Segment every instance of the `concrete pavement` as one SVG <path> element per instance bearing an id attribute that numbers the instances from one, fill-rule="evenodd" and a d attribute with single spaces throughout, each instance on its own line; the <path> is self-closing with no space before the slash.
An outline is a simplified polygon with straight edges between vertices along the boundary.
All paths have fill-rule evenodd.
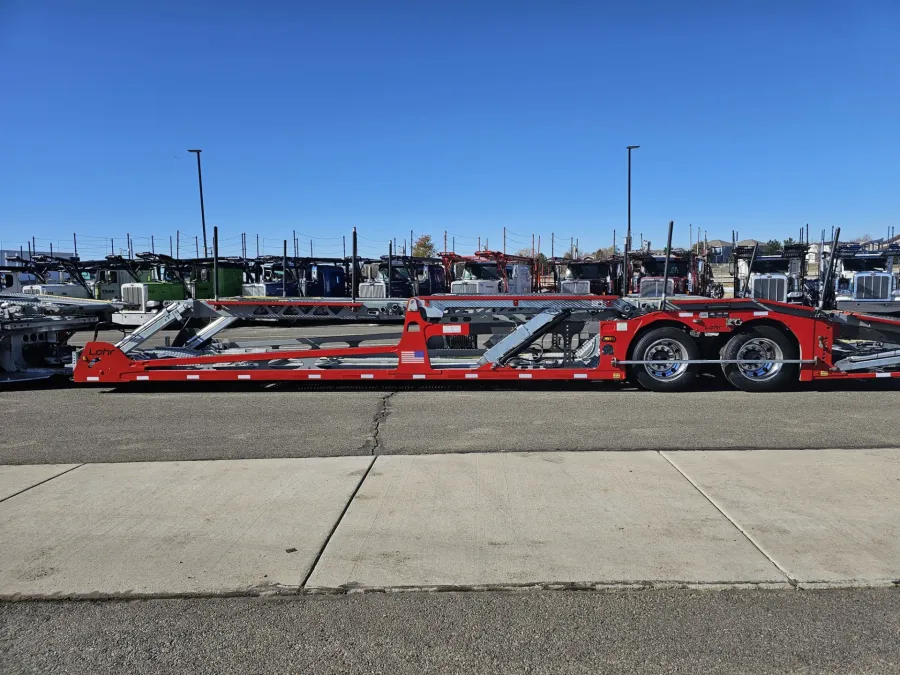
<path id="1" fill-rule="evenodd" d="M 343 518 L 310 579 L 309 588 L 472 586 L 665 582 L 712 583 L 756 583 L 785 582 L 784 576 L 689 483 L 680 479 L 659 453 L 551 453 L 443 455 L 380 458 Z"/>
<path id="2" fill-rule="evenodd" d="M 269 458 L 421 453 L 601 450 L 844 448 L 892 447 L 898 443 L 896 428 L 873 417 L 873 412 L 900 409 L 900 390 L 869 382 L 827 391 L 804 391 L 759 395 L 711 389 L 681 394 L 655 394 L 616 386 L 546 387 L 435 391 L 426 389 L 392 392 L 360 387 L 321 391 L 292 387 L 216 387 L 118 391 L 100 388 L 28 389 L 0 392 L 0 464 L 19 464 Z"/>
<path id="3" fill-rule="evenodd" d="M 0 502 L 0 531 L 4 532 L 0 558 L 0 594 L 9 597 L 131 596 L 255 593 L 298 588 L 373 459 L 362 457 L 346 458 L 100 464 L 84 465 Z M 23 469 L 19 467 L 2 467 L 0 476 Z"/>
<path id="4" fill-rule="evenodd" d="M 0 597 L 121 597 L 196 594 L 244 594 L 415 588 L 755 586 L 893 586 L 900 577 L 900 500 L 896 499 L 900 470 L 900 449 L 873 451 L 844 450 L 692 453 L 684 452 L 487 454 L 102 464 L 78 466 L 45 480 L 60 469 L 2 468 L 0 484 L 33 485 L 0 502 Z"/>

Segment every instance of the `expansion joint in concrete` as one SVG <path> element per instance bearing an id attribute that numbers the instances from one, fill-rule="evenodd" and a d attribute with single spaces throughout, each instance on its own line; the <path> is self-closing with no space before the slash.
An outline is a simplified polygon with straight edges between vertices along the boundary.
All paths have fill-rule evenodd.
<path id="1" fill-rule="evenodd" d="M 736 529 L 749 541 L 751 545 L 785 576 L 786 579 L 792 586 L 797 587 L 798 581 L 791 576 L 750 534 L 743 528 L 704 490 L 693 480 L 664 452 L 657 452 L 666 461 L 686 480 Z"/>

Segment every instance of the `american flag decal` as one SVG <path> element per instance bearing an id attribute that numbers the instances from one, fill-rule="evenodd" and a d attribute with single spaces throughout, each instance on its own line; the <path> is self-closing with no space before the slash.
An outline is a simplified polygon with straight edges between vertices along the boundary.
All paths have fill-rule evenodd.
<path id="1" fill-rule="evenodd" d="M 401 363 L 414 364 L 424 364 L 424 351 L 401 351 L 400 358 Z"/>

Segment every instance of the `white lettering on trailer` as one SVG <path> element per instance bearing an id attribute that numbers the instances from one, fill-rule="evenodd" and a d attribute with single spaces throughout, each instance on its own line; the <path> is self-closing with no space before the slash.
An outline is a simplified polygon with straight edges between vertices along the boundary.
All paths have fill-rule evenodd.
<path id="1" fill-rule="evenodd" d="M 243 380 L 247 380 L 251 379 L 251 375 L 247 374 L 239 374 L 236 379 Z"/>
<path id="2" fill-rule="evenodd" d="M 458 325 L 444 325 L 442 331 L 444 334 L 457 333 L 462 333 L 462 326 Z"/>
<path id="3" fill-rule="evenodd" d="M 587 379 L 588 375 L 585 373 L 576 373 L 572 375 L 574 379 Z"/>
<path id="4" fill-rule="evenodd" d="M 413 374 L 413 379 L 426 379 L 426 375 L 424 374 Z"/>
<path id="5" fill-rule="evenodd" d="M 372 379 L 374 378 L 374 374 L 361 374 L 360 377 L 362 379 Z"/>
<path id="6" fill-rule="evenodd" d="M 678 316 L 681 318 L 689 318 L 693 317 L 693 313 L 691 312 L 679 312 Z"/>
<path id="7" fill-rule="evenodd" d="M 150 379 L 149 375 L 138 375 L 136 378 L 137 380 L 142 381 L 146 381 Z"/>
<path id="8" fill-rule="evenodd" d="M 754 311 L 753 314 L 755 316 L 767 316 L 769 315 L 769 311 Z"/>
<path id="9" fill-rule="evenodd" d="M 87 378 L 86 376 L 86 381 L 99 381 L 100 378 L 95 376 L 88 376 Z"/>
<path id="10" fill-rule="evenodd" d="M 465 376 L 466 379 L 478 379 L 479 377 L 480 376 L 476 373 L 466 373 Z"/>
<path id="11" fill-rule="evenodd" d="M 628 329 L 628 323 L 626 322 L 617 322 L 616 325 L 616 331 L 619 332 L 626 332 Z"/>
<path id="12" fill-rule="evenodd" d="M 192 375 L 190 374 L 186 376 L 186 379 L 191 380 L 199 380 L 201 376 L 197 375 Z"/>
<path id="13" fill-rule="evenodd" d="M 321 374 L 312 374 L 312 373 L 308 375 L 308 379 L 321 379 Z"/>
<path id="14" fill-rule="evenodd" d="M 530 373 L 521 373 L 518 375 L 519 379 L 530 379 L 532 378 L 532 374 Z"/>
<path id="15" fill-rule="evenodd" d="M 892 373 L 886 372 L 877 372 L 879 373 L 875 373 L 875 377 L 878 378 L 888 378 L 892 376 Z"/>

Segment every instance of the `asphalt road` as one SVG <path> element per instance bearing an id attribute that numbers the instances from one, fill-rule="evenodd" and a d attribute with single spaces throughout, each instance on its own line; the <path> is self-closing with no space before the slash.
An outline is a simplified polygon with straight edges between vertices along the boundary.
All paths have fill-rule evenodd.
<path id="1" fill-rule="evenodd" d="M 430 593 L 108 602 L 13 603 L 0 606 L 0 673 L 211 673 L 383 673 L 393 675 L 432 673 L 486 674 L 525 673 L 841 673 L 897 673 L 900 669 L 900 590 L 806 591 L 654 591 L 614 593 L 534 592 Z"/>
<path id="2" fill-rule="evenodd" d="M 391 392 L 366 387 L 317 391 L 295 386 L 211 388 L 175 387 L 165 390 L 82 388 L 49 389 L 25 388 L 0 392 L 0 464 L 255 458 L 482 451 L 694 449 L 841 448 L 895 447 L 900 441 L 892 421 L 900 405 L 900 389 L 859 384 L 841 389 L 763 394 L 711 389 L 684 394 L 655 394 L 614 385 L 457 389 L 443 391 L 423 388 Z"/>

